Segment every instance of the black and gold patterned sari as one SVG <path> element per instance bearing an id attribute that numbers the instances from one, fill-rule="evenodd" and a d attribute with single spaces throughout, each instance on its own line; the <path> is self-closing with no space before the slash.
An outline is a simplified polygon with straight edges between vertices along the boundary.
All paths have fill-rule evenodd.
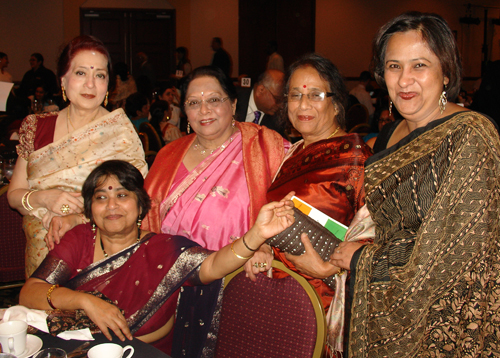
<path id="1" fill-rule="evenodd" d="M 496 128 L 488 119 L 475 112 L 462 112 L 430 123 L 426 127 L 417 129 L 394 146 L 381 151 L 368 159 L 365 174 L 366 203 L 376 226 L 376 236 L 373 245 L 369 245 L 358 251 L 351 265 L 355 270 L 354 294 L 350 328 L 349 357 L 471 357 L 500 356 L 500 263 L 499 250 L 500 142 Z"/>

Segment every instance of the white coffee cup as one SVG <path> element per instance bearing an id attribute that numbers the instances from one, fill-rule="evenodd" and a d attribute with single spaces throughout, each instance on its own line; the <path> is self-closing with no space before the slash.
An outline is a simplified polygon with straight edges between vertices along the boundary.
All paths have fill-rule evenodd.
<path id="1" fill-rule="evenodd" d="M 134 353 L 134 348 L 129 345 L 122 347 L 120 345 L 112 343 L 106 343 L 95 346 L 88 351 L 88 357 L 91 358 L 122 358 L 126 351 L 130 349 L 130 353 L 124 358 L 130 358 Z"/>
<path id="2" fill-rule="evenodd" d="M 8 321 L 0 324 L 0 342 L 5 352 L 12 353 L 16 355 L 20 355 L 24 352 L 26 348 L 27 330 L 28 326 L 26 322 L 22 321 Z"/>

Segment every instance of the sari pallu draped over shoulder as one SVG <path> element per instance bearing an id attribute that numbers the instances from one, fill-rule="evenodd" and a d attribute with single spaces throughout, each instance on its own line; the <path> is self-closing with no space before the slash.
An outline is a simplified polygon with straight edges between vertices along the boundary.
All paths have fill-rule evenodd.
<path id="1" fill-rule="evenodd" d="M 488 119 L 474 112 L 462 112 L 433 122 L 413 132 L 399 143 L 375 155 L 369 160 L 365 173 L 366 202 L 376 226 L 376 236 L 373 245 L 367 245 L 360 252 L 358 261 L 350 264 L 355 268 L 355 279 L 350 330 L 349 357 L 475 357 L 498 356 L 500 352 L 500 290 L 499 217 L 500 183 L 499 153 L 500 143 L 496 129 Z"/>
<path id="2" fill-rule="evenodd" d="M 179 289 L 194 273 L 210 253 L 193 242 L 183 237 L 160 234 L 149 234 L 140 242 L 107 258 L 90 265 L 70 279 L 71 272 L 75 272 L 75 268 L 63 259 L 49 254 L 38 270 L 34 273 L 34 277 L 75 290 L 90 292 L 98 292 L 103 294 L 122 310 L 132 333 L 136 337 L 151 333 L 161 328 L 175 312 L 177 304 L 177 296 Z M 168 337 L 152 344 L 164 351 L 170 351 L 169 345 L 174 333 L 170 332 Z M 62 257 L 67 256 L 61 251 L 56 254 Z M 73 253 L 68 255 L 74 256 L 76 251 L 72 249 Z M 88 223 L 86 230 L 90 231 Z M 57 311 L 53 316 L 57 316 Z"/>
<path id="3" fill-rule="evenodd" d="M 144 177 L 147 173 L 147 165 L 145 161 L 142 145 L 130 121 L 122 109 L 118 109 L 72 132 L 60 139 L 30 153 L 27 159 L 28 165 L 27 169 L 29 188 L 38 190 L 57 189 L 73 192 L 80 192 L 84 181 L 93 169 L 103 162 L 112 159 L 120 159 L 130 163 L 140 170 Z M 27 278 L 36 269 L 48 252 L 44 240 L 47 231 L 43 226 L 41 220 L 47 212 L 47 208 L 41 207 L 33 210 L 23 218 L 23 226 L 27 239 L 26 262 L 26 270 Z M 37 125 L 39 119 L 33 115 L 26 118 L 21 129 L 21 146 L 28 147 L 33 143 Z"/>

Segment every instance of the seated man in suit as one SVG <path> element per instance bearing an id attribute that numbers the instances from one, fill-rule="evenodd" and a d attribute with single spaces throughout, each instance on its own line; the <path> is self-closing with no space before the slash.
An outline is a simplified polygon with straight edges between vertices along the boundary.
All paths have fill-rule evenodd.
<path id="1" fill-rule="evenodd" d="M 236 111 L 236 120 L 243 122 L 253 122 L 267 127 L 276 131 L 285 137 L 284 128 L 284 123 L 281 123 L 277 115 L 278 110 L 281 104 L 283 96 L 284 76 L 283 72 L 276 70 L 270 69 L 261 74 L 252 89 L 248 88 L 240 88 L 238 91 L 238 97 Z"/>

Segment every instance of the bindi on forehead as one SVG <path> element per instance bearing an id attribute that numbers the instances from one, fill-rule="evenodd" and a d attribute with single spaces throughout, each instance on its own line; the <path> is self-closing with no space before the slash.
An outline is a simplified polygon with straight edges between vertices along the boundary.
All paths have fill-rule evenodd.
<path id="1" fill-rule="evenodd" d="M 108 190 L 112 190 L 113 188 L 114 187 L 110 186 L 109 185 Z"/>
<path id="2" fill-rule="evenodd" d="M 305 85 L 303 85 L 304 90 L 306 88 L 308 87 Z"/>

